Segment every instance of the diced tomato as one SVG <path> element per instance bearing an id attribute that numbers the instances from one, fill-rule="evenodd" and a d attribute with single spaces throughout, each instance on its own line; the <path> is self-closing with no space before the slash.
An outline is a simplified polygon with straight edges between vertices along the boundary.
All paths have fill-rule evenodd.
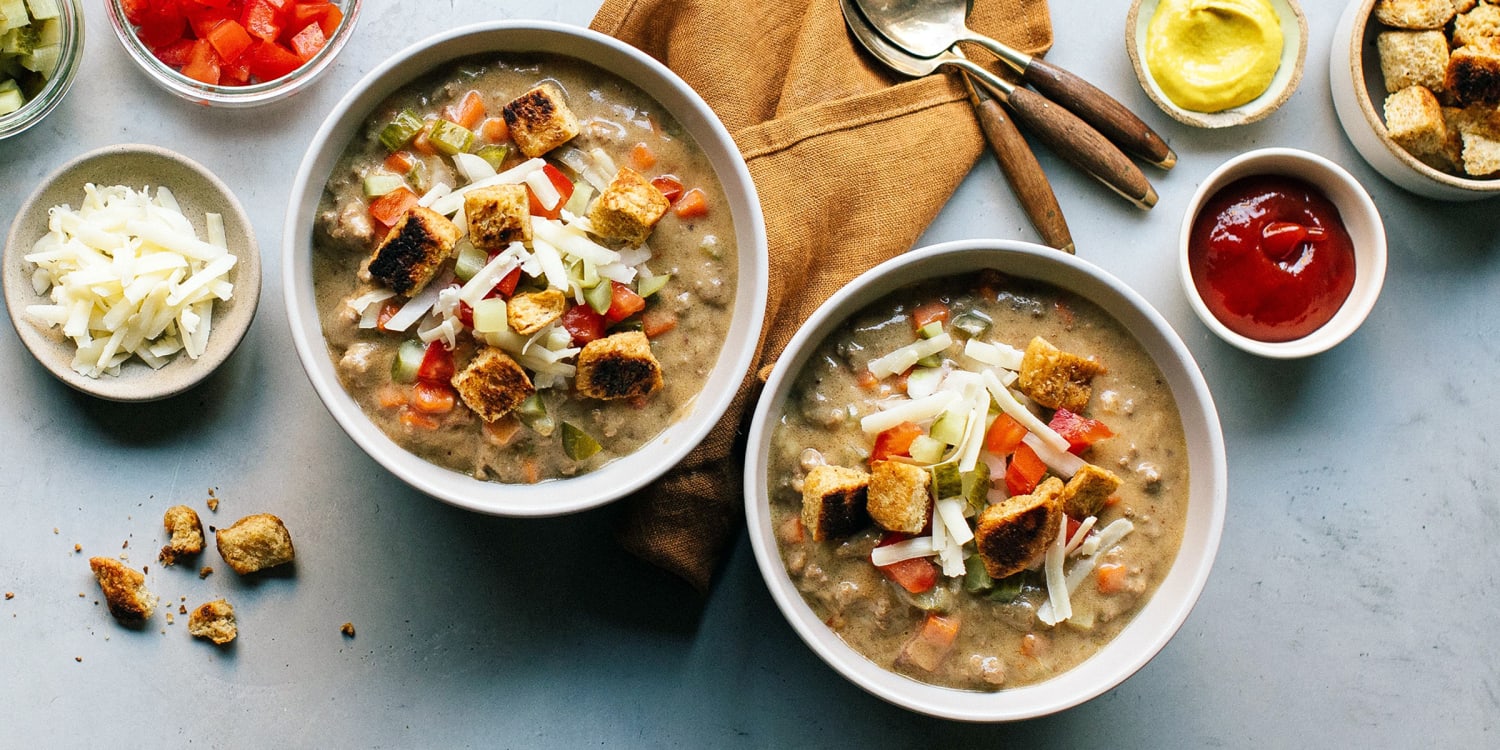
<path id="1" fill-rule="evenodd" d="M 513 295 L 521 277 L 521 268 L 518 267 L 511 270 L 497 285 L 491 294 L 496 294 L 508 300 Z"/>
<path id="2" fill-rule="evenodd" d="M 561 196 L 556 205 L 550 209 L 543 207 L 528 185 L 527 189 L 530 212 L 533 215 L 548 219 L 558 219 L 561 215 L 561 210 L 573 193 L 574 187 L 572 182 L 559 170 L 550 163 L 546 163 L 543 169 L 544 173 Z"/>
<path id="3" fill-rule="evenodd" d="M 1047 467 L 1030 446 L 1022 443 L 1016 449 L 1006 471 L 1005 478 L 1007 489 L 1012 496 L 1028 494 L 1035 488 L 1047 471 Z"/>
<path id="4" fill-rule="evenodd" d="M 417 377 L 419 381 L 434 381 L 442 383 L 448 383 L 456 371 L 453 353 L 446 348 L 442 341 L 436 340 L 430 343 L 418 368 Z"/>
<path id="5" fill-rule="evenodd" d="M 223 20 L 215 26 L 206 35 L 199 35 L 207 39 L 218 53 L 222 61 L 229 63 L 235 62 L 253 43 L 252 38 L 239 23 L 233 20 Z"/>
<path id="6" fill-rule="evenodd" d="M 650 339 L 654 339 L 676 328 L 678 321 L 677 315 L 671 311 L 665 310 L 658 306 L 645 310 L 642 317 L 642 332 Z"/>
<path id="7" fill-rule="evenodd" d="M 334 7 L 330 2 L 297 2 L 291 7 L 290 12 L 291 25 L 300 29 L 308 23 L 320 21 L 327 15 L 330 9 Z"/>
<path id="8" fill-rule="evenodd" d="M 605 318 L 586 303 L 568 308 L 560 318 L 558 323 L 569 332 L 575 345 L 582 345 L 603 337 L 605 329 Z"/>
<path id="9" fill-rule="evenodd" d="M 612 292 L 611 304 L 604 316 L 609 323 L 617 323 L 641 311 L 645 306 L 645 300 L 627 286 L 615 281 L 610 281 L 613 287 Z"/>
<path id="10" fill-rule="evenodd" d="M 413 167 L 415 162 L 411 154 L 405 151 L 395 151 L 388 155 L 383 162 L 383 166 L 387 169 L 399 175 L 406 175 Z"/>
<path id="11" fill-rule="evenodd" d="M 330 5 L 329 7 L 319 22 L 326 37 L 332 37 L 343 21 L 343 14 L 341 10 L 338 6 Z"/>
<path id="12" fill-rule="evenodd" d="M 959 630 L 960 620 L 955 616 L 929 613 L 916 633 L 906 642 L 897 658 L 899 663 L 911 665 L 928 672 L 936 671 L 946 659 L 954 646 Z"/>
<path id="13" fill-rule="evenodd" d="M 912 322 L 914 330 L 920 330 L 933 322 L 946 323 L 950 316 L 950 311 L 947 305 L 940 301 L 932 301 L 917 306 L 912 312 Z"/>
<path id="14" fill-rule="evenodd" d="M 373 199 L 369 205 L 370 215 L 377 221 L 386 226 L 394 226 L 407 211 L 417 204 L 419 197 L 412 191 L 404 186 Z"/>
<path id="15" fill-rule="evenodd" d="M 456 316 L 463 325 L 472 329 L 474 325 L 473 320 L 473 308 L 467 303 L 460 300 Z"/>
<path id="16" fill-rule="evenodd" d="M 638 171 L 645 171 L 656 165 L 657 157 L 645 142 L 639 142 L 633 146 L 629 153 L 629 157 L 632 167 Z"/>
<path id="17" fill-rule="evenodd" d="M 399 420 L 401 424 L 409 429 L 435 430 L 442 426 L 440 422 L 432 417 L 417 411 L 409 407 L 402 407 L 399 411 Z"/>
<path id="18" fill-rule="evenodd" d="M 289 45 L 294 53 L 305 62 L 312 59 L 327 44 L 327 39 L 319 25 L 315 24 L 308 24 L 291 38 Z"/>
<path id="19" fill-rule="evenodd" d="M 140 25 L 149 12 L 149 6 L 153 0 L 121 0 L 121 8 L 127 21 L 133 25 Z"/>
<path id="20" fill-rule="evenodd" d="M 145 3 L 140 18 L 137 22 L 137 35 L 146 46 L 153 49 L 170 44 L 184 37 L 188 27 L 186 18 L 176 0 L 168 2 L 157 1 Z"/>
<path id="21" fill-rule="evenodd" d="M 1069 451 L 1075 454 L 1080 454 L 1091 445 L 1099 440 L 1111 437 L 1115 434 L 1101 421 L 1083 417 L 1060 407 L 1054 414 L 1048 426 L 1069 441 Z"/>
<path id="22" fill-rule="evenodd" d="M 197 39 L 207 39 L 212 31 L 219 25 L 232 18 L 228 12 L 222 9 L 210 8 L 193 5 L 190 3 L 185 6 L 184 14 L 187 20 L 191 36 Z"/>
<path id="23" fill-rule="evenodd" d="M 1069 541 L 1071 541 L 1078 530 L 1082 525 L 1081 521 L 1076 519 L 1069 515 L 1065 515 L 1066 523 L 1066 536 Z"/>
<path id="24" fill-rule="evenodd" d="M 709 210 L 705 194 L 698 188 L 693 188 L 686 192 L 672 205 L 672 209 L 679 218 L 686 219 L 706 216 Z"/>
<path id="25" fill-rule="evenodd" d="M 938 578 L 938 570 L 931 560 L 925 557 L 917 557 L 884 566 L 877 566 L 877 570 L 885 577 L 911 593 L 919 594 L 934 588 Z M 905 535 L 891 533 L 886 535 L 878 547 L 883 547 L 907 539 Z"/>
<path id="26" fill-rule="evenodd" d="M 871 462 L 887 460 L 895 456 L 908 456 L 912 442 L 919 436 L 923 434 L 922 428 L 914 422 L 907 421 L 897 425 L 878 434 L 875 441 L 870 457 Z"/>
<path id="27" fill-rule="evenodd" d="M 282 33 L 282 24 L 280 14 L 277 7 L 267 0 L 247 0 L 242 11 L 241 23 L 249 34 L 267 42 L 275 42 Z"/>
<path id="28" fill-rule="evenodd" d="M 251 74 L 260 81 L 271 81 L 282 77 L 294 71 L 303 64 L 303 60 L 290 50 L 274 42 L 258 40 L 244 54 L 247 60 Z"/>
<path id="29" fill-rule="evenodd" d="M 1117 593 L 1125 589 L 1128 570 L 1123 564 L 1115 563 L 1102 563 L 1096 567 L 1095 572 L 1097 589 L 1100 594 L 1109 595 Z"/>
<path id="30" fill-rule="evenodd" d="M 679 179 L 672 175 L 661 175 L 651 180 L 651 184 L 657 188 L 669 202 L 675 202 L 682 194 L 684 190 L 684 186 Z"/>
<path id="31" fill-rule="evenodd" d="M 187 64 L 196 41 L 183 38 L 163 47 L 153 48 L 153 54 L 166 65 L 178 69 Z"/>
<path id="32" fill-rule="evenodd" d="M 188 61 L 183 67 L 181 71 L 185 76 L 210 85 L 217 85 L 220 80 L 221 61 L 212 44 L 206 40 L 200 39 L 194 42 L 193 48 L 190 52 Z"/>
<path id="33" fill-rule="evenodd" d="M 414 387 L 410 404 L 412 408 L 424 413 L 436 415 L 449 413 L 453 410 L 456 400 L 456 395 L 453 389 L 447 382 L 427 380 L 419 380 Z"/>
<path id="34" fill-rule="evenodd" d="M 1004 456 L 1013 452 L 1027 433 L 1026 428 L 1007 414 L 1001 413 L 991 425 L 986 433 L 985 440 L 985 447 L 991 453 L 998 456 Z"/>
<path id="35" fill-rule="evenodd" d="M 386 325 L 391 318 L 401 309 L 402 305 L 393 299 L 385 301 L 377 317 L 377 330 L 386 331 Z"/>

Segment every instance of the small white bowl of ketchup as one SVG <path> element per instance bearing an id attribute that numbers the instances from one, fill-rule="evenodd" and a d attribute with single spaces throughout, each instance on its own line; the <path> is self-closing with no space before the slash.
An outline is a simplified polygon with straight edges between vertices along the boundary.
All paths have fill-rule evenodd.
<path id="1" fill-rule="evenodd" d="M 1328 350 L 1348 337 L 1362 324 L 1378 298 L 1385 275 L 1387 248 L 1384 228 L 1376 206 L 1362 186 L 1343 168 L 1320 156 L 1296 149 L 1269 148 L 1251 151 L 1229 160 L 1209 175 L 1193 196 L 1180 233 L 1179 267 L 1183 288 L 1196 314 L 1216 334 L 1237 348 L 1266 357 L 1288 359 L 1310 356 Z"/>

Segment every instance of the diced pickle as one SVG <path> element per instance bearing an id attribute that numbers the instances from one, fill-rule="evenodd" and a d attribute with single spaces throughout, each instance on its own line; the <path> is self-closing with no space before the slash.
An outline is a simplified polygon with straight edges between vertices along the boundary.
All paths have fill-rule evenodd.
<path id="1" fill-rule="evenodd" d="M 607 279 L 600 279 L 596 285 L 584 292 L 585 299 L 592 309 L 601 315 L 605 314 L 611 307 L 613 296 L 613 286 Z"/>
<path id="2" fill-rule="evenodd" d="M 940 500 L 958 496 L 962 494 L 962 478 L 955 462 L 950 462 L 938 464 L 931 467 L 933 494 L 935 498 Z"/>
<path id="3" fill-rule="evenodd" d="M 637 286 L 637 294 L 643 298 L 648 297 L 658 292 L 667 284 L 671 277 L 671 274 L 662 274 L 653 277 L 639 279 Z"/>
<path id="4" fill-rule="evenodd" d="M 428 137 L 433 146 L 443 153 L 450 155 L 467 152 L 473 144 L 474 136 L 473 132 L 461 126 L 446 120 L 439 119 L 435 121 L 431 132 Z"/>
<path id="5" fill-rule="evenodd" d="M 964 590 L 972 594 L 986 592 L 993 588 L 994 582 L 987 572 L 983 560 L 979 555 L 975 554 L 965 559 L 965 573 L 963 583 Z"/>
<path id="6" fill-rule="evenodd" d="M 972 471 L 966 472 L 962 475 L 962 494 L 966 501 L 966 515 L 975 515 L 982 511 L 988 504 L 988 494 L 990 489 L 991 475 L 990 466 L 981 460 Z"/>
<path id="7" fill-rule="evenodd" d="M 402 342 L 392 363 L 391 377 L 394 382 L 401 383 L 410 383 L 416 380 L 419 368 L 427 350 L 427 345 L 416 339 L 410 339 Z"/>
<path id="8" fill-rule="evenodd" d="M 463 242 L 460 246 L 454 266 L 455 276 L 462 281 L 467 282 L 488 263 L 489 258 L 487 253 L 475 247 L 469 242 Z"/>
<path id="9" fill-rule="evenodd" d="M 955 316 L 952 322 L 952 328 L 971 338 L 976 338 L 988 332 L 992 324 L 992 320 L 982 312 L 976 311 L 966 311 Z"/>
<path id="10" fill-rule="evenodd" d="M 581 429 L 569 422 L 563 421 L 562 426 L 562 441 L 565 454 L 571 459 L 578 461 L 585 460 L 600 451 L 602 446 L 596 440 Z"/>
<path id="11" fill-rule="evenodd" d="M 549 437 L 555 431 L 555 422 L 548 412 L 545 403 L 539 394 L 533 393 L 518 405 L 515 413 L 522 423 L 543 437 Z"/>
<path id="12" fill-rule="evenodd" d="M 416 113 L 409 109 L 405 109 L 398 113 L 381 131 L 379 137 L 382 144 L 390 151 L 398 150 L 407 144 L 424 127 L 425 123 Z"/>
<path id="13" fill-rule="evenodd" d="M 501 145 L 487 145 L 477 150 L 476 155 L 483 159 L 495 170 L 499 171 L 502 165 L 509 154 L 509 147 Z"/>

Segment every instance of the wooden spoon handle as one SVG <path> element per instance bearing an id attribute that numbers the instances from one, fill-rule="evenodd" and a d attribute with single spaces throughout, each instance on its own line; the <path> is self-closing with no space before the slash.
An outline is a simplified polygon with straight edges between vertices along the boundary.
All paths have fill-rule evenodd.
<path id="1" fill-rule="evenodd" d="M 1066 70 L 1033 57 L 1022 72 L 1022 78 L 1048 98 L 1073 112 L 1126 151 L 1138 155 L 1158 167 L 1169 169 L 1176 164 L 1176 155 L 1160 136 L 1121 103 L 1085 80 Z"/>
<path id="2" fill-rule="evenodd" d="M 1071 254 L 1075 251 L 1073 239 L 1053 190 L 1035 155 L 1009 115 L 993 100 L 974 101 L 975 112 L 988 142 L 1007 180 L 1032 224 L 1045 244 Z"/>
<path id="3" fill-rule="evenodd" d="M 1019 123 L 1042 138 L 1062 156 L 1080 167 L 1143 209 L 1150 209 L 1157 201 L 1157 193 L 1137 166 L 1102 135 L 1067 110 L 1035 92 L 1023 87 L 1015 87 L 1004 97 Z"/>

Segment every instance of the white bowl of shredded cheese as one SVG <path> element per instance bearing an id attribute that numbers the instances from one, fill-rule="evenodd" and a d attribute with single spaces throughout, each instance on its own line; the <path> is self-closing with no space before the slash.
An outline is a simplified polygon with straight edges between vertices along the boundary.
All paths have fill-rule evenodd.
<path id="1" fill-rule="evenodd" d="M 18 211 L 9 233 L 3 259 L 4 293 L 10 318 L 23 343 L 52 374 L 75 389 L 109 400 L 132 402 L 156 400 L 178 394 L 199 383 L 229 357 L 248 330 L 258 303 L 260 280 L 259 252 L 248 217 L 227 187 L 203 166 L 169 150 L 147 145 L 119 145 L 82 154 L 51 174 Z"/>

